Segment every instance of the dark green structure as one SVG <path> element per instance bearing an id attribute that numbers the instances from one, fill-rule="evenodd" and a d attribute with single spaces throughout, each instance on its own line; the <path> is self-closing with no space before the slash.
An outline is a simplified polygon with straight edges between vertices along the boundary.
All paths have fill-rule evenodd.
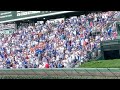
<path id="1" fill-rule="evenodd" d="M 101 59 L 104 59 L 102 60 L 107 59 L 116 59 L 120 58 L 120 39 L 115 39 L 117 40 L 110 40 L 101 42 Z"/>
<path id="2" fill-rule="evenodd" d="M 98 60 L 102 60 L 113 59 L 119 59 L 120 57 L 120 22 L 116 22 L 116 24 L 115 22 L 118 34 L 118 38 L 114 40 L 111 40 L 103 41 L 100 43 L 101 47 L 101 55 L 100 55 Z"/>

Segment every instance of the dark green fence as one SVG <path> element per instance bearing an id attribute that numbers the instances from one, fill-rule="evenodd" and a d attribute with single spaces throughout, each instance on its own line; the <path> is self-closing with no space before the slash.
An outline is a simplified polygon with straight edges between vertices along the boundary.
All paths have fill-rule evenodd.
<path id="1" fill-rule="evenodd" d="M 11 79 L 9 78 L 14 79 L 24 79 L 28 78 L 33 79 L 37 78 L 38 79 L 44 79 L 45 77 L 45 79 L 49 78 L 47 79 L 53 78 L 62 79 L 62 78 L 66 79 L 69 78 L 67 79 L 74 78 L 82 79 L 85 78 L 94 78 L 92 79 L 97 78 L 120 78 L 120 68 L 75 68 L 73 69 L 1 69 L 0 72 L 0 77 L 1 79 L 4 78 L 2 79 L 6 78 Z"/>

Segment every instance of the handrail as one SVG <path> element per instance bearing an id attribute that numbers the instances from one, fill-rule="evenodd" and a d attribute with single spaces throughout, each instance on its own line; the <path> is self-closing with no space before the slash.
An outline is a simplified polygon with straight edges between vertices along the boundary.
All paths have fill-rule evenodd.
<path id="1" fill-rule="evenodd" d="M 60 77 L 58 78 L 67 77 L 79 77 L 77 78 L 86 77 L 92 77 L 90 78 L 99 77 L 104 77 L 104 78 L 106 77 L 111 78 L 109 77 L 120 78 L 120 68 L 76 68 L 72 69 L 72 68 L 67 69 L 67 68 L 58 69 L 54 68 L 55 69 L 0 69 L 0 78 L 2 78 L 8 76 L 8 78 L 15 78 L 16 76 L 19 77 L 34 78 L 32 77 L 36 78 L 39 77 L 37 78 L 47 77 L 45 78 L 56 77 Z M 47 71 L 47 76 L 42 73 L 46 73 Z M 5 72 L 7 73 L 4 73 Z M 23 73 L 20 73 L 21 72 Z"/>

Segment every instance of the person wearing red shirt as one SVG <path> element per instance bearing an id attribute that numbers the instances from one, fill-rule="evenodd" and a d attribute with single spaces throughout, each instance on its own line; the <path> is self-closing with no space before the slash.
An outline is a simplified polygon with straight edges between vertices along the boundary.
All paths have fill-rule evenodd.
<path id="1" fill-rule="evenodd" d="M 49 64 L 47 63 L 46 62 L 45 68 L 49 68 Z"/>

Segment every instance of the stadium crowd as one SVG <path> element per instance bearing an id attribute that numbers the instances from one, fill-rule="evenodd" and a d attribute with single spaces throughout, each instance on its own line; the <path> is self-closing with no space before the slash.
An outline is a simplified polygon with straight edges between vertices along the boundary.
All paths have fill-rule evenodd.
<path id="1" fill-rule="evenodd" d="M 94 58 L 100 54 L 100 41 L 108 40 L 112 40 L 117 38 L 117 31 L 114 22 L 118 20 L 118 16 L 120 15 L 120 12 L 116 11 L 109 11 L 107 12 L 91 13 L 87 15 L 80 15 L 79 17 L 75 16 L 64 20 L 53 22 L 49 22 L 47 21 L 43 23 L 34 25 L 26 24 L 21 25 L 13 34 L 4 36 L 5 37 L 0 40 L 0 68 L 50 68 L 74 68 L 78 63 L 80 64 L 85 62 L 91 59 L 92 58 Z M 91 51 L 92 55 L 89 55 Z"/>

